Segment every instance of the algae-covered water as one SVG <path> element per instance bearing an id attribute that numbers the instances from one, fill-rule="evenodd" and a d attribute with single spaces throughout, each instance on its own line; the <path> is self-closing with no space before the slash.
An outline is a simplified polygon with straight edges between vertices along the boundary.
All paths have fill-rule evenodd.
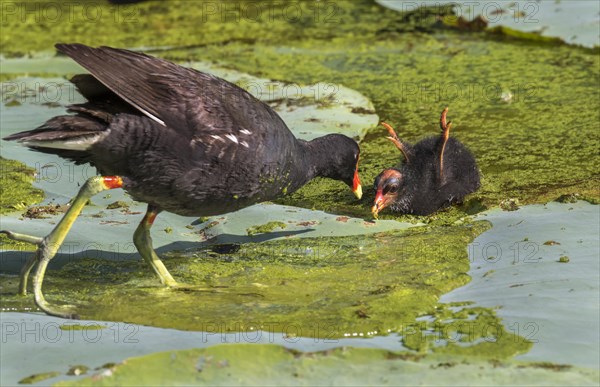
<path id="1" fill-rule="evenodd" d="M 173 275 L 187 286 L 178 290 L 163 289 L 136 253 L 130 237 L 145 208 L 119 190 L 96 196 L 86 208 L 48 271 L 43 289 L 50 302 L 72 305 L 83 320 L 79 324 L 37 314 L 32 297 L 16 296 L 19 269 L 32 247 L 2 239 L 0 286 L 2 386 L 21 382 L 132 384 L 427 384 L 598 384 L 598 252 L 599 147 L 598 114 L 600 59 L 597 48 L 572 47 L 554 38 L 499 28 L 477 29 L 457 23 L 452 8 L 439 5 L 398 12 L 366 0 L 319 2 L 150 2 L 124 6 L 43 1 L 28 3 L 2 2 L 0 130 L 3 136 L 37 126 L 82 99 L 65 78 L 82 70 L 65 57 L 56 56 L 52 46 L 59 41 L 136 48 L 232 80 L 273 106 L 299 138 L 313 138 L 328 132 L 344 133 L 360 140 L 364 199 L 357 202 L 343 184 L 321 179 L 280 200 L 217 217 L 196 219 L 161 214 L 152 230 L 156 248 Z M 481 189 L 461 205 L 426 217 L 400 216 L 385 211 L 376 223 L 370 218 L 371 183 L 380 170 L 398 163 L 399 155 L 376 125 L 382 119 L 394 126 L 402 138 L 412 142 L 437 132 L 438 114 L 447 105 L 454 125 L 452 133 L 475 153 L 483 176 Z M 94 170 L 2 141 L 0 210 L 3 228 L 44 236 L 59 219 L 70 197 Z"/>

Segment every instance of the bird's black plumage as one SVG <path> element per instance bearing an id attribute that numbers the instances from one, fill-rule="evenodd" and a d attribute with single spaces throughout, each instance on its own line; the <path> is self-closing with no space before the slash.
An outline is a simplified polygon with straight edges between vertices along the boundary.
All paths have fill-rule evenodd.
<path id="1" fill-rule="evenodd" d="M 466 195 L 477 190 L 480 185 L 480 176 L 476 161 L 472 153 L 458 140 L 449 136 L 450 123 L 446 124 L 445 116 L 447 109 L 442 113 L 442 135 L 426 138 L 413 145 L 407 143 L 398 139 L 391 128 L 392 141 L 396 140 L 400 145 L 396 144 L 402 151 L 404 160 L 396 167 L 384 170 L 375 178 L 374 187 L 377 192 L 376 203 L 373 209 L 375 214 L 385 207 L 398 212 L 419 215 L 427 215 L 454 203 L 461 202 Z M 443 134 L 447 128 L 446 139 Z M 381 203 L 378 208 L 377 201 Z"/>
<path id="2" fill-rule="evenodd" d="M 340 180 L 351 186 L 356 176 L 359 148 L 355 141 L 343 135 L 331 134 L 308 142 L 296 139 L 279 116 L 267 105 L 237 86 L 215 76 L 177 65 L 165 60 L 126 50 L 107 47 L 93 48 L 79 44 L 59 44 L 55 47 L 84 67 L 91 74 L 75 76 L 72 81 L 88 102 L 68 107 L 72 114 L 54 117 L 39 128 L 9 136 L 5 140 L 18 140 L 39 151 L 58 154 L 79 163 L 90 162 L 104 175 L 118 175 L 123 177 L 124 187 L 135 199 L 176 214 L 195 216 L 225 213 L 295 191 L 314 177 L 321 176 Z"/>

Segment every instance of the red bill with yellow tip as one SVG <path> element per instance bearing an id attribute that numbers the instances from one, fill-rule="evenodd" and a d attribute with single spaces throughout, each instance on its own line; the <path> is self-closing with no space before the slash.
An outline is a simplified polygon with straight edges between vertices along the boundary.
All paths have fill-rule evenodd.
<path id="1" fill-rule="evenodd" d="M 372 213 L 374 218 L 377 219 L 379 211 L 381 211 L 385 206 L 385 200 L 381 189 L 378 189 L 375 197 L 374 204 L 371 210 Z"/>
<path id="2" fill-rule="evenodd" d="M 354 174 L 352 191 L 358 199 L 362 199 L 362 187 L 360 179 L 358 172 L 358 166 Z"/>

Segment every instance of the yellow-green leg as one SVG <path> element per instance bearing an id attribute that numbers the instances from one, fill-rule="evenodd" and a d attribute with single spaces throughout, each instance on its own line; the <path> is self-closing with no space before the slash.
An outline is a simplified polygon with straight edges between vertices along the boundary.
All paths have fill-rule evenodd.
<path id="1" fill-rule="evenodd" d="M 158 276 L 162 284 L 172 287 L 174 287 L 178 285 L 155 252 L 152 245 L 152 239 L 150 233 L 150 229 L 154 221 L 160 210 L 151 205 L 149 205 L 145 215 L 135 231 L 133 240 L 136 247 L 141 256 L 146 262 L 150 264 L 153 269 Z"/>
<path id="2" fill-rule="evenodd" d="M 25 296 L 27 295 L 27 283 L 29 274 L 31 270 L 37 261 L 37 254 L 33 254 L 23 266 L 20 272 L 19 294 Z M 42 242 L 43 238 L 36 237 L 23 234 L 16 233 L 6 230 L 1 230 L 0 233 L 6 234 L 10 239 L 16 240 L 29 243 L 38 245 Z"/>
<path id="3" fill-rule="evenodd" d="M 29 275 L 32 269 L 37 261 L 37 254 L 33 254 L 29 259 L 22 268 L 20 272 L 19 294 L 23 296 L 27 296 L 27 284 Z"/>
<path id="4" fill-rule="evenodd" d="M 75 198 L 72 202 L 69 209 L 54 229 L 48 235 L 43 238 L 14 233 L 7 231 L 0 231 L 12 239 L 37 244 L 38 248 L 34 255 L 22 268 L 21 273 L 20 294 L 26 293 L 27 278 L 34 265 L 37 264 L 33 279 L 33 292 L 36 305 L 47 314 L 59 317 L 68 318 L 78 318 L 75 314 L 50 305 L 45 299 L 42 292 L 42 286 L 45 273 L 48 264 L 55 255 L 76 219 L 87 202 L 91 197 L 100 192 L 108 189 L 119 188 L 122 186 L 122 179 L 117 176 L 103 177 L 98 176 L 88 179 Z"/>

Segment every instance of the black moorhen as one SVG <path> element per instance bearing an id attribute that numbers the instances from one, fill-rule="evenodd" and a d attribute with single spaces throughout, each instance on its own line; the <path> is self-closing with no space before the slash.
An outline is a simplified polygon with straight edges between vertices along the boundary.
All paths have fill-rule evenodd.
<path id="1" fill-rule="evenodd" d="M 466 195 L 477 190 L 480 184 L 480 177 L 474 156 L 461 142 L 454 138 L 448 138 L 452 122 L 446 122 L 447 108 L 445 108 L 440 117 L 441 136 L 427 137 L 413 146 L 399 139 L 392 127 L 384 122 L 381 123 L 388 131 L 389 135 L 388 139 L 393 142 L 403 155 L 405 162 L 397 167 L 384 170 L 376 177 L 374 185 L 376 195 L 372 211 L 375 218 L 383 208 L 388 207 L 397 212 L 419 215 L 427 215 L 457 202 L 461 202 Z"/>
<path id="2" fill-rule="evenodd" d="M 137 52 L 107 47 L 94 48 L 79 44 L 57 44 L 56 48 L 84 67 L 90 74 L 77 75 L 71 80 L 86 99 L 86 103 L 68 106 L 68 111 L 75 114 L 54 117 L 38 128 L 8 136 L 4 140 L 17 140 L 37 151 L 56 154 L 79 163 L 89 163 L 97 168 L 101 175 L 88 180 L 72 202 L 69 210 L 50 234 L 41 238 L 4 231 L 10 238 L 38 244 L 38 251 L 24 266 L 21 272 L 20 292 L 25 295 L 28 275 L 34 265 L 38 265 L 32 282 L 36 304 L 48 314 L 70 318 L 74 315 L 51 307 L 44 299 L 41 288 L 46 266 L 61 245 L 74 221 L 89 198 L 106 189 L 123 188 L 136 200 L 148 203 L 147 213 L 134 233 L 134 242 L 141 256 L 151 265 L 163 284 L 173 287 L 177 284 L 154 251 L 149 231 L 157 214 L 163 210 L 186 216 L 205 216 L 226 213 L 260 202 L 270 200 L 295 191 L 317 176 L 340 180 L 350 186 L 358 198 L 363 195 L 358 174 L 359 146 L 353 139 L 339 134 L 331 134 L 309 141 L 297 140 L 276 112 L 244 90 L 220 78 Z"/>

